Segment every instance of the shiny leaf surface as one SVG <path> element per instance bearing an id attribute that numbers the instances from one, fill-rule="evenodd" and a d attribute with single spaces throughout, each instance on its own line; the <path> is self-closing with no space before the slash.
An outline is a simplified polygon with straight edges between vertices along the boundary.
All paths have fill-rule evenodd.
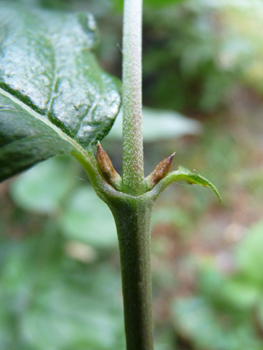
<path id="1" fill-rule="evenodd" d="M 120 101 L 118 82 L 102 71 L 95 60 L 92 50 L 96 44 L 96 24 L 91 14 L 70 14 L 32 9 L 9 5 L 5 2 L 1 2 L 0 7 L 0 167 L 0 180 L 3 180 L 43 160 L 55 155 L 71 152 L 75 148 L 89 149 L 91 145 L 102 139 L 109 131 L 118 112 Z"/>

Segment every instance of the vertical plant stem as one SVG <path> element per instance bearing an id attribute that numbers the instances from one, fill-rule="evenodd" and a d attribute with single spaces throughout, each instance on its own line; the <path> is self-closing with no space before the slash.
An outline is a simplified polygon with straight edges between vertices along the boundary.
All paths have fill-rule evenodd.
<path id="1" fill-rule="evenodd" d="M 151 269 L 150 258 L 150 223 L 153 204 L 152 200 L 142 195 L 145 191 L 143 156 L 142 121 L 142 67 L 141 63 L 142 39 L 142 0 L 124 0 L 123 54 L 123 158 L 122 191 L 133 196 L 121 195 L 109 204 L 115 219 L 118 235 L 122 276 L 122 286 L 123 290 L 126 345 L 126 350 L 153 350 L 153 328 L 152 305 Z"/>
<path id="2" fill-rule="evenodd" d="M 143 200 L 137 197 L 132 197 L 128 200 L 120 201 L 112 210 L 115 220 L 118 234 L 122 275 L 122 282 L 124 306 L 125 329 L 127 350 L 153 350 L 153 328 L 152 305 L 151 269 L 150 258 L 150 223 L 153 204 L 151 200 Z"/>
<path id="3" fill-rule="evenodd" d="M 142 126 L 142 65 L 141 61 L 142 51 L 142 0 L 125 0 L 124 7 L 123 47 L 123 133 L 123 170 L 122 174 L 123 182 L 123 188 L 125 192 L 135 195 L 139 195 L 143 193 L 144 189 L 144 176 L 143 153 Z"/>

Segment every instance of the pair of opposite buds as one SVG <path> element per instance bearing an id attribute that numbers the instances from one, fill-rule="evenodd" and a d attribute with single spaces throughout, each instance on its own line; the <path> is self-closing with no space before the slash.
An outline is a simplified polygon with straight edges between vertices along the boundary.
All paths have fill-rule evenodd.
<path id="1" fill-rule="evenodd" d="M 97 153 L 96 158 L 100 169 L 103 176 L 107 183 L 116 189 L 120 190 L 122 181 L 121 177 L 114 168 L 110 159 L 107 154 L 101 146 L 100 142 L 98 142 L 97 147 Z M 166 158 L 158 164 L 154 170 L 149 176 L 145 178 L 146 186 L 147 191 L 149 191 L 161 180 L 167 175 L 171 167 L 172 161 L 174 157 L 175 153 Z"/>

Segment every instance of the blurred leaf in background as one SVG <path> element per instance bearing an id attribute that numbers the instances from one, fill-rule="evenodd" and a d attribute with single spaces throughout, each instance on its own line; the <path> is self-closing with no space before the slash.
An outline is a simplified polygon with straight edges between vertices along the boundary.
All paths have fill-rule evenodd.
<path id="1" fill-rule="evenodd" d="M 101 349 L 123 349 L 124 345 L 122 308 L 120 278 L 118 273 L 104 264 L 80 264 L 66 256 L 63 250 L 65 242 L 49 224 L 43 231 L 32 237 L 16 242 L 8 241 L 1 239 L 0 295 L 1 299 L 0 318 L 0 341 L 1 349 L 35 349 L 43 350 L 48 348 L 65 349 L 77 349 L 81 350 L 86 348 Z"/>
<path id="2" fill-rule="evenodd" d="M 65 199 L 75 183 L 74 168 L 67 155 L 63 157 L 52 158 L 49 160 L 41 163 L 24 173 L 15 180 L 12 183 L 10 187 L 10 194 L 15 203 L 22 208 L 32 213 L 41 214 L 48 214 L 54 216 L 58 214 Z"/>
<path id="3" fill-rule="evenodd" d="M 157 0 L 144 0 L 144 5 L 149 6 L 150 6 L 158 8 L 166 6 L 171 4 L 178 3 L 185 1 L 186 0 L 161 0 L 163 1 Z M 111 1 L 114 5 L 117 10 L 123 10 L 123 1 L 119 0 L 111 0 Z"/>
<path id="4" fill-rule="evenodd" d="M 63 235 L 69 239 L 83 242 L 99 248 L 103 247 L 107 248 L 116 247 L 117 243 L 116 233 L 114 221 L 108 208 L 97 196 L 91 186 L 84 179 L 85 184 L 79 183 L 76 187 L 78 178 L 74 166 L 76 163 L 68 157 L 60 157 L 51 159 L 36 166 L 13 181 L 10 187 L 10 192 L 13 200 L 20 207 L 33 213 L 43 214 L 49 214 L 53 221 L 53 225 L 59 228 Z"/>
<path id="5" fill-rule="evenodd" d="M 162 110 L 154 109 L 147 107 L 143 107 L 143 138 L 144 142 L 157 142 L 163 140 L 172 139 L 180 137 L 187 135 L 195 135 L 200 133 L 202 128 L 201 123 L 195 120 L 186 117 L 178 113 L 172 111 L 166 110 Z M 107 140 L 122 140 L 122 111 L 120 111 L 115 123 L 108 136 Z"/>
<path id="6" fill-rule="evenodd" d="M 197 261 L 199 267 L 197 273 L 198 279 L 196 288 L 196 296 L 177 298 L 172 305 L 174 323 L 177 330 L 182 337 L 186 338 L 193 344 L 195 349 L 199 349 L 208 348 L 229 350 L 240 349 L 244 347 L 255 350 L 262 348 L 263 312 L 263 297 L 262 292 L 263 282 L 261 269 L 263 236 L 262 233 L 263 225 L 262 220 L 250 228 L 243 239 L 236 247 L 234 253 L 234 270 L 227 276 L 219 270 L 215 260 L 212 258 L 199 258 Z"/>

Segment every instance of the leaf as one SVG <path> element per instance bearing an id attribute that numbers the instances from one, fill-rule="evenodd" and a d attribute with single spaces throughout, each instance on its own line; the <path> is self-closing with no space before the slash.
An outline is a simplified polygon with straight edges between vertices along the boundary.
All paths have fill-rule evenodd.
<path id="1" fill-rule="evenodd" d="M 59 226 L 64 236 L 72 240 L 82 242 L 96 248 L 105 249 L 113 248 L 117 246 L 117 238 L 114 220 L 109 209 L 97 196 L 91 187 L 81 186 L 75 191 L 66 203 L 65 208 L 59 219 Z"/>
<path id="2" fill-rule="evenodd" d="M 161 140 L 165 140 L 168 138 L 173 138 L 180 137 L 186 135 L 192 134 L 194 135 L 200 133 L 201 129 L 201 124 L 197 121 L 170 110 L 162 110 L 145 107 L 143 107 L 143 138 L 144 142 L 153 142 Z M 122 139 L 122 110 L 121 110 L 115 123 L 113 127 L 108 136 L 108 139 Z"/>
<path id="3" fill-rule="evenodd" d="M 156 7 L 158 8 L 168 6 L 168 5 L 172 5 L 176 3 L 180 3 L 186 1 L 184 0 L 145 0 L 143 5 L 147 5 L 152 7 Z M 112 0 L 112 2 L 116 10 L 122 10 L 123 8 L 124 3 L 123 0 Z"/>
<path id="4" fill-rule="evenodd" d="M 196 297 L 184 298 L 179 298 L 172 303 L 172 320 L 176 327 L 177 332 L 185 339 L 192 344 L 194 349 L 212 349 L 233 350 L 247 348 L 255 350 L 260 349 L 260 341 L 255 336 L 254 330 L 248 316 L 245 320 L 233 316 L 229 313 L 224 314 L 221 310 L 217 310 L 207 299 L 202 296 L 194 296 Z"/>
<path id="5" fill-rule="evenodd" d="M 45 350 L 49 349 L 78 350 L 90 349 L 99 350 L 119 350 L 125 347 L 121 293 L 121 283 L 119 274 L 110 262 L 95 264 L 78 264 L 63 254 L 61 235 L 50 228 L 45 232 L 40 232 L 36 235 L 15 241 L 9 237 L 5 238 L 1 237 L 0 252 L 1 264 L 0 275 L 1 297 L 0 320 L 0 346 L 1 350 L 17 349 L 22 350 Z"/>
<path id="6" fill-rule="evenodd" d="M 262 219 L 252 225 L 246 231 L 244 236 L 235 249 L 235 256 L 239 270 L 249 283 L 251 283 L 255 286 L 261 287 L 263 283 L 262 267 L 263 261 L 262 249 L 263 239 L 263 221 Z"/>
<path id="7" fill-rule="evenodd" d="M 209 187 L 214 191 L 218 198 L 220 203 L 222 200 L 222 198 L 217 189 L 211 182 L 199 174 L 195 173 L 193 173 L 189 170 L 183 167 L 179 167 L 179 169 L 168 174 L 158 183 L 155 187 L 158 192 L 162 191 L 168 186 L 172 183 L 178 181 L 185 181 L 190 184 L 197 184 L 202 186 Z"/>
<path id="8" fill-rule="evenodd" d="M 33 9 L 11 5 L 1 1 L 0 6 L 0 168 L 0 181 L 5 179 L 35 164 L 52 156 L 71 152 L 73 150 L 88 149 L 107 134 L 113 124 L 120 105 L 119 83 L 101 70 L 94 57 L 92 50 L 97 43 L 96 25 L 91 14 L 71 14 Z"/>
<path id="9" fill-rule="evenodd" d="M 50 159 L 36 166 L 15 179 L 10 185 L 9 188 L 12 200 L 20 207 L 33 213 L 54 215 L 58 213 L 62 210 L 61 208 L 68 195 L 74 186 L 74 173 L 72 167 L 75 163 L 68 162 L 67 156 L 63 156 Z"/>

